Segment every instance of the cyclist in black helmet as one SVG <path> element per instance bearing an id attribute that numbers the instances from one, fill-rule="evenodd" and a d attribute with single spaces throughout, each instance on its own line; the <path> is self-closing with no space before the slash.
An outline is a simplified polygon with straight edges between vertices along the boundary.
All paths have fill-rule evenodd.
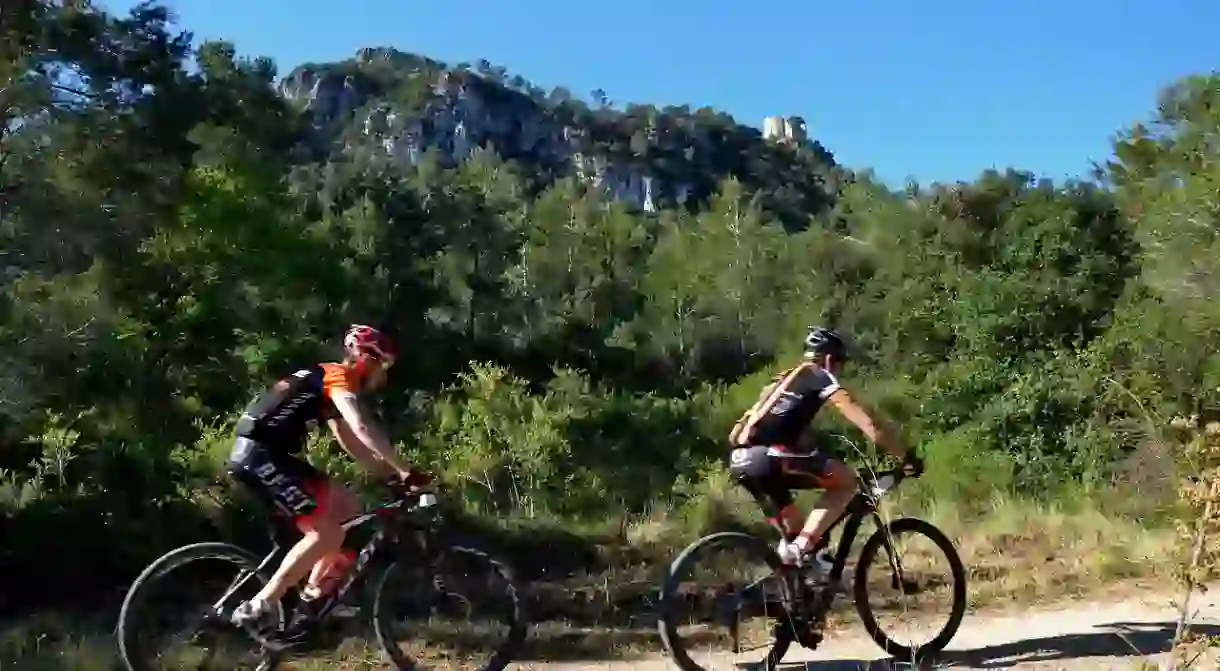
<path id="1" fill-rule="evenodd" d="M 844 511 L 855 492 L 857 474 L 849 465 L 831 458 L 813 445 L 806 428 L 823 405 L 829 405 L 858 427 L 870 441 L 903 460 L 907 475 L 919 475 L 923 465 L 915 453 L 904 448 L 895 434 L 887 430 L 842 387 L 837 376 L 848 357 L 843 337 L 830 328 L 812 327 L 806 337 L 803 361 L 778 376 L 762 391 L 757 402 L 740 418 L 729 436 L 732 447 L 730 471 L 737 483 L 748 489 L 772 523 L 784 534 L 777 551 L 785 563 L 805 563 L 805 555 Z M 826 493 L 805 520 L 794 502 L 791 489 L 824 488 Z M 832 565 L 828 558 L 815 557 L 811 567 L 823 577 Z"/>

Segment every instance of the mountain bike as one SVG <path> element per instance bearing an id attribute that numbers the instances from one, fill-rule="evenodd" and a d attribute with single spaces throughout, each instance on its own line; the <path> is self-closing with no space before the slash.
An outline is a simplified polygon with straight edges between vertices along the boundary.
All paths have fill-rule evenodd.
<path id="1" fill-rule="evenodd" d="M 845 511 L 808 555 L 814 557 L 828 546 L 830 531 L 845 522 L 827 579 L 818 585 L 809 579 L 810 568 L 783 564 L 774 547 L 755 535 L 738 532 L 712 533 L 692 543 L 673 561 L 661 591 L 659 629 L 665 649 L 683 671 L 706 671 L 688 654 L 688 647 L 680 638 L 677 620 L 680 607 L 692 600 L 681 577 L 708 551 L 724 547 L 741 549 L 765 558 L 770 574 L 750 582 L 736 594 L 732 580 L 716 586 L 704 622 L 726 626 L 733 654 L 740 654 L 739 617 L 743 611 L 756 612 L 761 604 L 775 639 L 763 663 L 768 671 L 776 668 L 794 641 L 813 651 L 822 642 L 825 622 L 839 587 L 853 542 L 865 518 L 870 516 L 878 527 L 861 548 L 854 573 L 853 597 L 855 606 L 870 637 L 889 654 L 905 661 L 919 662 L 942 650 L 958 631 L 966 609 L 966 580 L 964 567 L 951 541 L 933 525 L 916 518 L 902 518 L 886 523 L 877 510 L 882 497 L 905 478 L 901 467 L 869 480 L 861 478 L 858 490 Z M 883 548 L 888 558 L 892 584 L 905 595 L 917 593 L 918 582 L 904 572 L 891 539 L 908 534 L 924 535 L 947 558 L 953 583 L 949 620 L 937 635 L 921 646 L 905 646 L 893 641 L 879 625 L 869 601 L 868 570 Z"/>
<path id="2" fill-rule="evenodd" d="M 213 661 L 226 669 L 248 668 L 263 671 L 276 670 L 287 651 L 300 647 L 297 637 L 285 637 L 285 602 L 300 597 L 295 589 L 277 606 L 275 631 L 264 633 L 238 627 L 229 620 L 235 606 L 254 595 L 267 582 L 292 544 L 281 519 L 271 518 L 271 551 L 263 558 L 233 544 L 213 541 L 191 544 L 169 552 L 150 564 L 132 584 L 123 602 L 116 631 L 120 655 L 128 671 L 150 671 L 155 668 L 205 668 L 202 662 Z M 443 529 L 435 492 L 407 492 L 392 486 L 393 500 L 344 522 L 343 526 L 349 533 L 368 524 L 374 531 L 304 634 L 316 634 L 331 617 L 341 617 L 340 608 L 365 580 L 372 577 L 371 622 L 377 643 L 398 670 L 413 671 L 419 663 L 393 639 L 397 599 L 421 591 L 430 592 L 406 610 L 432 619 L 444 610 L 438 602 L 449 596 L 459 600 L 457 617 L 470 622 L 470 599 L 452 590 L 464 586 L 462 579 L 441 578 L 446 569 L 475 563 L 504 589 L 502 614 L 508 629 L 507 640 L 495 648 L 483 666 L 469 666 L 484 671 L 499 671 L 506 667 L 524 640 L 526 626 L 511 568 L 473 544 L 452 538 Z M 216 585 L 221 597 L 205 597 L 206 604 L 188 618 L 198 630 L 190 632 L 191 641 L 214 642 L 223 635 L 236 635 L 247 646 L 254 642 L 254 649 L 245 651 L 240 664 L 213 649 L 197 654 L 189 661 L 180 657 L 157 664 L 148 658 L 147 632 L 186 609 L 176 603 L 161 611 L 152 604 L 159 588 L 173 592 L 202 584 Z M 207 564 L 208 560 L 237 571 L 237 577 L 221 578 L 214 569 L 196 577 L 173 577 L 187 567 Z M 471 646 L 471 638 L 444 633 L 449 644 Z M 431 630 L 422 625 L 410 633 L 410 639 Z M 396 579 L 408 577 L 407 588 L 394 587 Z"/>

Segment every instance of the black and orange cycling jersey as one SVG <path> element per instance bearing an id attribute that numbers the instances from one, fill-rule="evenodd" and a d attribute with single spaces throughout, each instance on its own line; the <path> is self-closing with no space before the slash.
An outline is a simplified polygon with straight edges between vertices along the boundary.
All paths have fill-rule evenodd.
<path id="1" fill-rule="evenodd" d="M 293 454 L 301 452 L 312 424 L 325 421 L 338 415 L 333 400 L 337 395 L 354 392 L 360 387 L 356 374 L 349 366 L 337 363 L 320 363 L 300 370 L 281 380 L 254 399 L 244 410 L 237 424 L 236 432 L 239 437 L 247 438 L 287 453 Z"/>

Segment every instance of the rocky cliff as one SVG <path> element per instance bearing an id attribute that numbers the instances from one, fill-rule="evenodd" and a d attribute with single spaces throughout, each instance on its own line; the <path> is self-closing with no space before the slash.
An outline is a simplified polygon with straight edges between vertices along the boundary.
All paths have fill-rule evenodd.
<path id="1" fill-rule="evenodd" d="M 766 142 L 759 130 L 736 123 L 730 116 L 704 108 L 691 113 L 687 107 L 658 108 L 634 104 L 621 111 L 611 108 L 602 92 L 593 92 L 598 100 L 592 107 L 559 88 L 549 94 L 489 63 L 448 65 L 391 49 L 363 49 L 352 59 L 336 63 L 301 65 L 281 81 L 280 92 L 306 112 L 319 147 L 331 153 L 362 149 L 408 164 L 416 164 L 427 150 L 436 153 L 442 162 L 452 164 L 482 146 L 533 167 L 545 180 L 571 175 L 647 212 L 705 198 L 722 178 L 732 175 L 760 194 L 783 217 L 798 227 L 808 215 L 830 205 L 840 176 L 829 151 L 801 136 L 784 143 Z"/>

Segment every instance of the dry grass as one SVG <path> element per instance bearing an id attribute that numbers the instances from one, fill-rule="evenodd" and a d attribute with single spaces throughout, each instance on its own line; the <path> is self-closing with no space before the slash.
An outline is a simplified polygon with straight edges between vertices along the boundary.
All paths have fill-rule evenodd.
<path id="1" fill-rule="evenodd" d="M 1070 512 L 1059 506 L 1034 504 L 996 496 L 988 512 L 976 518 L 964 518 L 948 507 L 930 510 L 926 517 L 954 539 L 967 570 L 973 605 L 1003 606 L 1007 604 L 1025 606 L 1062 598 L 1083 595 L 1123 585 L 1170 586 L 1174 576 L 1175 562 L 1183 550 L 1172 528 L 1146 528 L 1133 521 L 1106 514 L 1086 502 Z"/>

